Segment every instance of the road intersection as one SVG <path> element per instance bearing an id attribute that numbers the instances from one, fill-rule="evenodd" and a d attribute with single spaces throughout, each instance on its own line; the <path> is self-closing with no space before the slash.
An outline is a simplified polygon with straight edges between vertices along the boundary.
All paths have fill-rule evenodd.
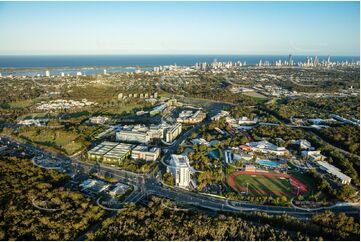
<path id="1" fill-rule="evenodd" d="M 31 144 L 17 142 L 6 137 L 1 137 L 22 146 L 27 151 L 34 155 L 38 155 L 62 162 L 69 175 L 74 174 L 79 171 L 87 174 L 91 172 L 99 172 L 106 176 L 115 178 L 132 185 L 138 186 L 140 190 L 133 199 L 127 199 L 128 202 L 136 202 L 153 195 L 169 199 L 179 204 L 187 204 L 193 207 L 198 207 L 207 209 L 218 212 L 232 212 L 236 213 L 243 212 L 263 212 L 273 214 L 286 214 L 302 218 L 309 218 L 315 214 L 330 210 L 333 212 L 342 212 L 348 214 L 359 214 L 360 210 L 359 204 L 343 203 L 329 207 L 310 210 L 294 207 L 273 206 L 236 201 L 232 201 L 227 199 L 209 196 L 207 195 L 176 188 L 166 187 L 152 175 L 146 174 L 136 173 L 119 169 L 115 167 L 111 167 L 98 163 L 93 164 L 84 162 L 80 160 L 80 156 L 73 157 L 69 157 L 61 155 L 55 156 Z M 182 134 L 173 144 L 169 146 L 163 157 L 163 164 L 168 165 L 165 162 L 169 160 L 171 154 L 175 153 L 181 143 L 192 133 L 200 128 L 200 124 L 194 126 Z"/>

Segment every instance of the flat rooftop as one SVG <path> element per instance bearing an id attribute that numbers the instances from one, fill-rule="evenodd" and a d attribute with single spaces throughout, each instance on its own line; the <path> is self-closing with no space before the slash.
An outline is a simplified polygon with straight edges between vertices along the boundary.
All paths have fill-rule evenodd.
<path id="1" fill-rule="evenodd" d="M 188 169 L 189 165 L 189 161 L 187 156 L 179 155 L 173 155 L 171 156 L 173 161 L 174 161 L 174 165 L 178 167 L 187 167 Z"/>
<path id="2" fill-rule="evenodd" d="M 122 130 L 117 133 L 123 135 L 138 136 L 145 136 L 148 134 L 144 132 L 134 131 L 130 131 Z"/>
<path id="3" fill-rule="evenodd" d="M 103 155 L 110 151 L 111 150 L 116 146 L 119 144 L 115 142 L 111 142 L 105 141 L 88 151 L 89 154 L 96 155 Z"/>
<path id="4" fill-rule="evenodd" d="M 128 153 L 134 146 L 129 144 L 120 143 L 117 145 L 112 149 L 104 155 L 104 157 L 111 158 L 119 158 Z"/>
<path id="5" fill-rule="evenodd" d="M 132 150 L 134 151 L 138 151 L 143 152 L 148 151 L 148 147 L 143 145 L 139 145 L 137 146 Z"/>
<path id="6" fill-rule="evenodd" d="M 352 179 L 348 176 L 342 173 L 339 168 L 336 167 L 324 161 L 317 161 L 318 164 L 324 168 L 330 173 L 342 180 L 350 180 Z"/>
<path id="7" fill-rule="evenodd" d="M 160 148 L 154 147 L 150 147 L 143 145 L 140 145 L 136 146 L 133 150 L 133 151 L 146 152 L 151 152 L 151 153 L 155 152 Z"/>

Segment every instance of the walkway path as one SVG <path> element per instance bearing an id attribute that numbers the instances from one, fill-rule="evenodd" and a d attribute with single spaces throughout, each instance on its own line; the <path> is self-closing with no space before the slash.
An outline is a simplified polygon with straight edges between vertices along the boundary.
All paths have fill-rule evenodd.
<path id="1" fill-rule="evenodd" d="M 293 207 L 300 210 L 309 211 L 307 212 L 323 210 L 327 209 L 331 209 L 337 207 L 341 207 L 346 205 L 348 206 L 352 205 L 351 206 L 359 207 L 360 205 L 360 203 L 353 203 L 339 202 L 333 205 L 325 207 L 313 208 L 305 208 L 297 206 L 293 203 L 294 199 L 293 197 L 290 202 L 291 202 L 292 207 Z"/>
<path id="2" fill-rule="evenodd" d="M 40 210 L 47 211 L 51 211 L 51 212 L 55 211 L 64 210 L 60 208 L 55 209 L 47 208 L 42 207 L 36 204 L 35 199 L 32 199 L 32 205 L 38 209 Z"/>

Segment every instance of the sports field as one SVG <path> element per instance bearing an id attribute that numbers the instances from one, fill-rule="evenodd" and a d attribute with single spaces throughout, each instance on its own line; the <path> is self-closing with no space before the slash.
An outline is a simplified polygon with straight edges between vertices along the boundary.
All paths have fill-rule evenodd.
<path id="1" fill-rule="evenodd" d="M 307 193 L 307 186 L 297 179 L 287 174 L 270 173 L 258 172 L 251 172 L 239 171 L 230 175 L 227 180 L 229 185 L 235 190 L 241 192 L 249 192 L 249 194 L 258 195 L 278 195 L 295 196 L 298 190 L 299 194 Z"/>

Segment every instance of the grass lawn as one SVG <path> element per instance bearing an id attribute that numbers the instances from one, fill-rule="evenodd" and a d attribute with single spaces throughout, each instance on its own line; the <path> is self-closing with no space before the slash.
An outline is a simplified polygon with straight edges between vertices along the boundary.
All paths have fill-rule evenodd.
<path id="1" fill-rule="evenodd" d="M 316 185 L 315 182 L 311 176 L 306 173 L 294 172 L 289 173 L 289 174 L 298 179 L 302 182 L 308 186 L 308 191 L 302 196 L 306 197 L 314 193 L 314 189 Z"/>
<path id="2" fill-rule="evenodd" d="M 50 98 L 44 97 L 37 97 L 37 98 L 25 100 L 10 102 L 9 104 L 11 108 L 26 108 L 34 105 L 44 100 L 48 100 Z"/>
<path id="3" fill-rule="evenodd" d="M 129 104 L 123 105 L 125 104 L 118 104 L 120 105 L 116 105 L 109 107 L 102 107 L 98 110 L 97 111 L 102 113 L 106 115 L 106 114 L 113 115 L 118 115 L 123 112 L 129 112 L 136 108 L 144 108 L 144 104 Z"/>
<path id="4" fill-rule="evenodd" d="M 20 133 L 20 136 L 24 137 L 36 143 L 46 146 L 65 151 L 65 153 L 69 155 L 73 154 L 82 148 L 83 148 L 83 144 L 76 141 L 79 136 L 71 132 L 61 130 L 43 129 L 32 129 L 30 130 L 24 131 Z"/>
<path id="5" fill-rule="evenodd" d="M 82 116 L 88 117 L 90 115 L 89 112 L 85 111 L 78 111 L 80 112 L 64 113 L 62 116 L 63 119 L 68 119 L 75 118 L 84 117 Z"/>
<path id="6" fill-rule="evenodd" d="M 19 120 L 22 119 L 39 118 L 57 118 L 58 114 L 56 113 L 48 113 L 45 112 L 41 113 L 28 113 L 18 118 Z"/>
<path id="7" fill-rule="evenodd" d="M 246 188 L 248 183 L 249 194 L 260 195 L 270 195 L 268 194 L 277 195 L 284 195 L 288 196 L 292 195 L 293 190 L 290 184 L 289 179 L 285 178 L 275 177 L 269 177 L 258 175 L 253 175 L 244 174 L 238 175 L 235 179 L 236 185 L 243 188 Z"/>
<path id="8" fill-rule="evenodd" d="M 9 103 L 9 104 L 11 108 L 24 108 L 29 107 L 33 105 L 33 101 L 31 100 L 25 100 L 21 101 L 16 101 Z"/>
<path id="9" fill-rule="evenodd" d="M 248 96 L 255 98 L 266 99 L 268 98 L 268 97 L 261 94 L 257 92 L 245 92 L 241 94 Z"/>

